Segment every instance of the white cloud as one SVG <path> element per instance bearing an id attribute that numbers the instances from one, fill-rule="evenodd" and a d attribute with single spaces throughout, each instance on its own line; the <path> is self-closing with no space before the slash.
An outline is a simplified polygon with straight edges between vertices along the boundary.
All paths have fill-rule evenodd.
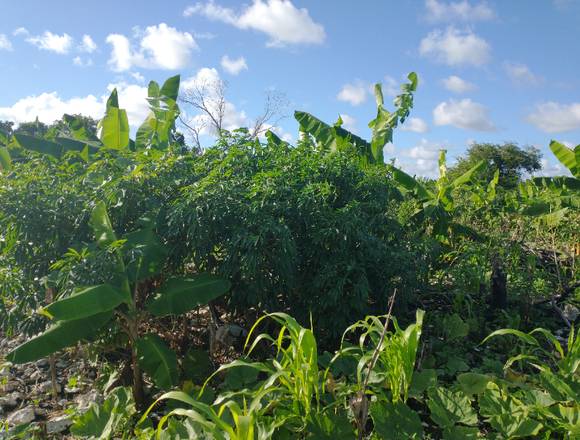
<path id="1" fill-rule="evenodd" d="M 134 50 L 129 39 L 121 34 L 109 34 L 105 41 L 112 46 L 111 56 L 108 62 L 113 71 L 125 71 L 134 66 L 143 68 L 173 70 L 184 68 L 190 61 L 192 52 L 198 48 L 193 36 L 187 32 L 182 32 L 164 23 L 147 27 L 143 33 L 139 32 L 140 40 L 138 50 Z"/>
<path id="2" fill-rule="evenodd" d="M 0 34 L 0 50 L 6 50 L 10 51 L 13 49 L 12 44 L 8 38 L 5 34 Z"/>
<path id="3" fill-rule="evenodd" d="M 369 86 L 361 81 L 358 81 L 354 83 L 349 83 L 344 85 L 337 95 L 337 99 L 340 101 L 347 102 L 354 106 L 358 106 L 366 101 L 369 91 Z"/>
<path id="4" fill-rule="evenodd" d="M 136 80 L 136 81 L 140 83 L 144 83 L 145 82 L 145 78 L 141 73 L 137 72 L 133 72 L 129 74 Z"/>
<path id="5" fill-rule="evenodd" d="M 462 21 L 466 22 L 485 21 L 491 20 L 495 18 L 495 13 L 491 7 L 484 1 L 472 4 L 467 0 L 446 2 L 435 0 L 426 0 L 425 5 L 427 12 L 427 20 L 431 22 L 441 22 Z"/>
<path id="6" fill-rule="evenodd" d="M 434 123 L 439 126 L 448 125 L 464 129 L 478 131 L 494 131 L 495 127 L 493 123 L 490 119 L 488 109 L 481 104 L 474 102 L 470 99 L 455 100 L 451 100 L 443 102 L 436 106 L 433 112 Z"/>
<path id="7" fill-rule="evenodd" d="M 534 174 L 537 176 L 544 176 L 548 177 L 559 176 L 570 176 L 571 174 L 569 170 L 565 167 L 559 163 L 550 162 L 546 159 L 541 159 L 541 163 L 542 169 Z"/>
<path id="8" fill-rule="evenodd" d="M 55 92 L 51 92 L 26 97 L 19 100 L 10 107 L 0 107 L 0 120 L 9 120 L 18 123 L 33 121 L 37 117 L 42 122 L 49 124 L 61 118 L 64 113 L 81 114 L 98 119 L 102 118 L 109 93 L 104 94 L 100 97 L 91 94 L 83 97 L 75 97 L 68 99 L 64 99 Z M 130 125 L 135 128 L 144 120 L 148 113 L 147 88 L 123 83 L 109 84 L 107 88 L 110 92 L 116 85 L 118 89 L 120 106 L 127 110 Z"/>
<path id="9" fill-rule="evenodd" d="M 475 85 L 455 75 L 452 75 L 442 80 L 442 82 L 445 88 L 450 91 L 458 94 L 462 94 L 476 89 Z"/>
<path id="10" fill-rule="evenodd" d="M 470 65 L 477 66 L 481 66 L 487 63 L 490 58 L 490 46 L 486 41 L 469 30 L 461 31 L 453 27 L 448 27 L 445 32 L 438 30 L 431 32 L 427 37 L 423 38 L 420 44 L 419 51 L 420 55 L 429 57 L 439 62 L 452 66 Z"/>
<path id="11" fill-rule="evenodd" d="M 427 124 L 423 119 L 416 117 L 412 117 L 407 119 L 401 127 L 401 131 L 406 131 L 418 133 L 423 133 L 427 132 L 429 128 Z"/>
<path id="12" fill-rule="evenodd" d="M 515 84 L 522 85 L 527 84 L 532 85 L 536 85 L 542 82 L 542 78 L 536 75 L 531 71 L 527 65 L 520 63 L 509 62 L 505 62 L 503 65 L 504 69 L 510 78 Z"/>
<path id="13" fill-rule="evenodd" d="M 69 35 L 65 33 L 61 35 L 55 34 L 49 31 L 45 31 L 42 35 L 32 36 L 27 38 L 26 41 L 42 50 L 52 51 L 58 54 L 67 54 L 73 45 L 73 38 Z"/>
<path id="14" fill-rule="evenodd" d="M 29 31 L 24 27 L 19 27 L 15 29 L 12 34 L 14 36 L 25 36 L 29 35 Z"/>
<path id="15" fill-rule="evenodd" d="M 198 3 L 185 9 L 183 14 L 187 17 L 196 14 L 202 15 L 212 20 L 223 22 L 244 30 L 254 30 L 264 33 L 271 38 L 266 45 L 278 47 L 288 44 L 321 44 L 326 38 L 324 27 L 311 18 L 306 8 L 296 8 L 290 0 L 253 0 L 252 4 L 246 7 L 240 12 L 217 4 L 213 0 L 203 3 Z"/>
<path id="16" fill-rule="evenodd" d="M 402 149 L 397 156 L 396 165 L 401 167 L 405 171 L 410 174 L 431 178 L 436 178 L 439 176 L 438 161 L 440 150 L 443 149 L 442 145 L 431 142 L 423 138 L 418 144 L 408 149 Z"/>
<path id="17" fill-rule="evenodd" d="M 356 122 L 357 122 L 355 118 L 347 114 L 342 113 L 340 116 L 343 122 L 343 123 L 342 127 L 347 130 L 351 132 L 356 134 L 357 132 Z"/>
<path id="18" fill-rule="evenodd" d="M 399 84 L 393 77 L 386 75 L 383 84 L 383 91 L 385 95 L 391 96 L 393 97 L 397 95 L 401 92 Z"/>
<path id="19" fill-rule="evenodd" d="M 527 121 L 543 131 L 549 133 L 556 133 L 580 129 L 580 102 L 568 104 L 563 104 L 555 102 L 545 102 L 536 105 L 534 111 L 527 116 Z"/>
<path id="20" fill-rule="evenodd" d="M 93 62 L 91 58 L 84 59 L 80 56 L 76 56 L 73 60 L 73 64 L 79 67 L 89 67 L 93 65 Z"/>
<path id="21" fill-rule="evenodd" d="M 94 41 L 90 35 L 85 34 L 82 38 L 82 42 L 79 46 L 78 49 L 82 52 L 90 53 L 94 52 L 97 48 L 97 44 Z"/>
<path id="22" fill-rule="evenodd" d="M 231 59 L 228 55 L 224 55 L 221 59 L 221 65 L 223 69 L 227 72 L 232 75 L 237 75 L 243 70 L 247 70 L 248 68 L 245 58 L 242 56 L 236 59 Z"/>

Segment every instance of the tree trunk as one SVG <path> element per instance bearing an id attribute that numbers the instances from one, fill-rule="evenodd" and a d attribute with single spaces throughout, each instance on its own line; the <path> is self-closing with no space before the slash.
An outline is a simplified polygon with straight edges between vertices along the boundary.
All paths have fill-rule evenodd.
<path id="1" fill-rule="evenodd" d="M 133 378 L 132 391 L 134 400 L 137 408 L 139 409 L 143 409 L 145 401 L 143 379 L 141 371 L 138 362 L 138 357 L 136 347 L 133 340 L 131 344 L 132 356 L 132 364 Z"/>
<path id="2" fill-rule="evenodd" d="M 492 263 L 491 288 L 491 306 L 495 309 L 505 309 L 507 306 L 507 278 L 503 270 L 499 256 L 494 256 Z"/>

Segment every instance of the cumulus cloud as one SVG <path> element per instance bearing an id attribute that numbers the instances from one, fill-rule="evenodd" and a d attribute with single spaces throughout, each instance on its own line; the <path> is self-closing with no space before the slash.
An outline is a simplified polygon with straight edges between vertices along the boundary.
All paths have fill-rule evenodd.
<path id="1" fill-rule="evenodd" d="M 11 51 L 13 48 L 12 44 L 8 38 L 5 34 L 0 34 L 0 50 L 4 50 Z"/>
<path id="2" fill-rule="evenodd" d="M 427 15 L 427 20 L 431 22 L 442 22 L 461 21 L 465 22 L 486 21 L 491 20 L 495 18 L 495 13 L 491 7 L 484 1 L 473 4 L 467 0 L 446 2 L 437 0 L 426 0 L 425 4 Z"/>
<path id="3" fill-rule="evenodd" d="M 368 96 L 369 92 L 369 86 L 361 81 L 358 81 L 354 83 L 349 83 L 344 85 L 337 95 L 337 99 L 340 101 L 347 102 L 354 106 L 357 106 L 365 102 Z"/>
<path id="4" fill-rule="evenodd" d="M 417 117 L 412 117 L 407 119 L 401 127 L 401 131 L 406 131 L 418 133 L 424 133 L 428 131 L 428 126 L 426 122 L 422 119 Z"/>
<path id="5" fill-rule="evenodd" d="M 470 99 L 455 100 L 451 100 L 443 102 L 436 106 L 433 112 L 434 123 L 439 126 L 448 125 L 468 130 L 481 131 L 494 131 L 495 127 L 489 116 L 489 112 L 487 108 L 481 104 L 474 102 Z"/>
<path id="6" fill-rule="evenodd" d="M 566 104 L 555 102 L 545 102 L 536 105 L 535 109 L 527 117 L 527 121 L 542 131 L 549 133 L 558 133 L 580 129 L 580 102 L 576 103 Z"/>
<path id="7" fill-rule="evenodd" d="M 29 31 L 24 27 L 18 27 L 13 31 L 12 35 L 17 36 L 27 36 L 29 35 Z"/>
<path id="8" fill-rule="evenodd" d="M 56 92 L 49 92 L 30 96 L 20 99 L 10 107 L 0 107 L 0 120 L 9 120 L 18 123 L 33 121 L 37 117 L 42 122 L 49 124 L 61 118 L 63 114 L 81 114 L 98 119 L 102 118 L 105 110 L 106 101 L 113 88 L 117 87 L 119 95 L 119 100 L 121 107 L 126 109 L 130 125 L 135 128 L 143 121 L 148 113 L 147 88 L 124 83 L 108 84 L 107 88 L 108 92 L 99 97 L 91 94 L 81 97 L 76 97 L 65 99 Z"/>
<path id="9" fill-rule="evenodd" d="M 443 86 L 448 90 L 454 93 L 461 94 L 477 89 L 475 85 L 455 75 L 452 75 L 442 80 Z"/>
<path id="10" fill-rule="evenodd" d="M 531 71 L 527 65 L 520 63 L 509 62 L 505 62 L 503 65 L 504 69 L 509 77 L 515 84 L 520 85 L 536 85 L 542 82 L 542 78 L 536 75 Z"/>
<path id="11" fill-rule="evenodd" d="M 94 41 L 90 35 L 85 34 L 82 38 L 82 41 L 78 48 L 81 52 L 91 53 L 95 51 L 97 49 L 97 45 Z"/>
<path id="12" fill-rule="evenodd" d="M 239 12 L 231 8 L 221 6 L 212 0 L 204 3 L 198 3 L 185 9 L 183 15 L 187 17 L 197 14 L 204 16 L 210 20 L 219 21 L 236 27 L 243 30 L 252 30 L 264 33 L 270 38 L 267 45 L 271 47 L 278 47 L 290 44 L 321 44 L 326 38 L 324 27 L 312 19 L 306 8 L 296 8 L 290 0 L 253 0 L 252 4 L 245 7 Z"/>
<path id="13" fill-rule="evenodd" d="M 461 31 L 453 27 L 449 27 L 444 31 L 440 30 L 436 30 L 428 34 L 420 43 L 419 51 L 420 55 L 429 57 L 438 62 L 446 64 L 450 66 L 460 66 L 464 65 L 481 66 L 487 63 L 490 59 L 491 48 L 485 40 L 469 30 Z"/>
<path id="14" fill-rule="evenodd" d="M 112 46 L 111 56 L 108 62 L 112 70 L 119 72 L 128 70 L 135 66 L 143 68 L 173 70 L 184 68 L 190 61 L 192 52 L 199 48 L 192 35 L 188 32 L 181 32 L 165 23 L 147 27 L 143 32 L 139 32 L 140 41 L 137 49 L 134 48 L 129 38 L 121 34 L 109 34 L 105 41 Z"/>
<path id="15" fill-rule="evenodd" d="M 80 56 L 76 56 L 73 60 L 73 64 L 76 66 L 81 67 L 89 67 L 93 65 L 93 62 L 91 58 L 84 59 L 84 58 Z"/>
<path id="16" fill-rule="evenodd" d="M 420 142 L 411 148 L 405 149 L 401 149 L 397 155 L 396 164 L 409 174 L 432 178 L 436 178 L 439 176 L 438 161 L 440 150 L 443 149 L 442 145 L 431 142 L 423 138 Z"/>
<path id="17" fill-rule="evenodd" d="M 237 75 L 243 70 L 247 70 L 248 68 L 245 58 L 242 56 L 236 59 L 231 58 L 227 55 L 224 55 L 221 59 L 221 65 L 223 69 L 227 72 L 232 75 Z"/>
<path id="18" fill-rule="evenodd" d="M 347 130 L 351 132 L 356 134 L 357 132 L 356 122 L 357 122 L 355 118 L 347 114 L 342 113 L 340 116 L 343 122 L 343 123 L 342 127 Z"/>
<path id="19" fill-rule="evenodd" d="M 58 54 L 67 54 L 70 50 L 73 44 L 73 38 L 65 32 L 61 35 L 55 34 L 49 31 L 45 31 L 42 35 L 32 36 L 27 38 L 26 41 L 40 49 L 54 52 Z"/>
<path id="20" fill-rule="evenodd" d="M 571 174 L 569 170 L 565 167 L 559 163 L 550 162 L 546 159 L 541 159 L 541 164 L 542 168 L 534 175 L 541 176 L 549 177 L 558 176 L 570 176 Z"/>
<path id="21" fill-rule="evenodd" d="M 387 75 L 384 80 L 383 85 L 383 93 L 388 96 L 392 96 L 393 97 L 397 95 L 401 92 L 399 84 L 399 82 L 392 77 Z"/>

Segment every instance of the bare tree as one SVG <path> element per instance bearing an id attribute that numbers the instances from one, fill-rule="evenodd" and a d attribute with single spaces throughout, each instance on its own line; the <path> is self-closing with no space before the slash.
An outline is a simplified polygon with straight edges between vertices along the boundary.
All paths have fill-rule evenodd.
<path id="1" fill-rule="evenodd" d="M 263 112 L 254 120 L 253 127 L 250 132 L 252 138 L 258 137 L 269 129 L 278 125 L 281 121 L 287 117 L 288 101 L 286 95 L 283 93 L 269 88 L 266 92 Z"/>
<path id="2" fill-rule="evenodd" d="M 201 142 L 200 138 L 203 133 L 218 137 L 227 128 L 228 110 L 234 106 L 226 100 L 227 83 L 220 79 L 212 78 L 194 82 L 183 90 L 180 98 L 184 111 L 179 118 L 181 123 L 187 132 L 195 149 L 201 150 Z M 251 138 L 257 137 L 277 124 L 287 116 L 288 101 L 283 93 L 268 89 L 265 96 L 264 108 L 261 114 L 257 116 L 249 126 L 249 131 Z"/>

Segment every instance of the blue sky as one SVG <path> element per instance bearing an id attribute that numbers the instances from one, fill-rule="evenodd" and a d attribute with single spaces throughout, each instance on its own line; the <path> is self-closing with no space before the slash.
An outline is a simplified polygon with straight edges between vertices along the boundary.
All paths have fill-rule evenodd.
<path id="1" fill-rule="evenodd" d="M 51 1 L 0 0 L 3 19 L 0 23 L 0 75 L 3 87 L 0 97 L 0 118 L 20 122 L 38 117 L 46 123 L 59 118 L 63 112 L 81 112 L 98 118 L 103 112 L 103 100 L 113 87 L 119 88 L 121 104 L 128 109 L 131 123 L 136 126 L 146 113 L 146 83 L 180 73 L 184 84 L 191 86 L 203 81 L 227 81 L 227 122 L 230 127 L 249 124 L 262 110 L 267 89 L 284 93 L 289 101 L 289 115 L 294 109 L 306 110 L 331 123 L 341 114 L 346 126 L 366 138 L 369 134 L 367 123 L 375 114 L 371 85 L 381 81 L 388 96 L 393 94 L 410 70 L 418 73 L 420 81 L 412 117 L 395 135 L 394 144 L 386 147 L 386 157 L 394 157 L 411 173 L 434 176 L 438 148 L 447 148 L 452 159 L 463 153 L 471 141 L 488 142 L 516 141 L 522 145 L 537 145 L 544 153 L 547 174 L 562 173 L 546 147 L 553 138 L 574 145 L 580 143 L 580 0 L 378 0 L 356 1 L 250 0 L 246 3 L 225 0 L 203 1 Z M 291 116 L 279 123 L 278 133 L 296 140 L 297 126 Z M 186 116 L 199 121 L 190 108 Z"/>

